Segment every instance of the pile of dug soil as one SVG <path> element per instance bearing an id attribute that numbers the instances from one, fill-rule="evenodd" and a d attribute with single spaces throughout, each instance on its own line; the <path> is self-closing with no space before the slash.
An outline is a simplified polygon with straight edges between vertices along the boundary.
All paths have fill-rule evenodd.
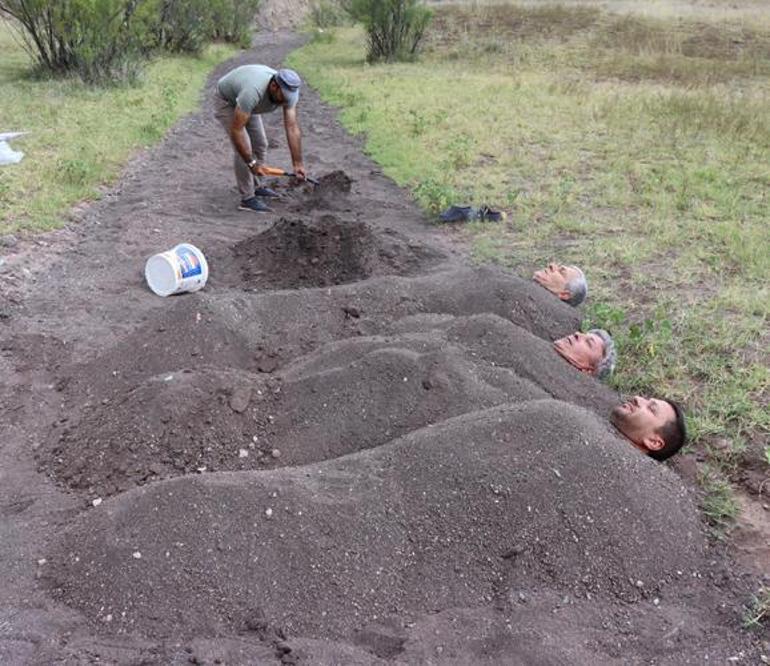
<path id="1" fill-rule="evenodd" d="M 310 189 L 307 199 L 307 205 L 312 208 L 332 209 L 349 205 L 347 198 L 351 191 L 352 181 L 348 175 L 342 171 L 338 170 L 324 175 L 318 179 L 318 185 Z"/>
<path id="2" fill-rule="evenodd" d="M 281 219 L 268 230 L 238 243 L 233 249 L 236 264 L 240 270 L 240 285 L 247 289 L 313 287 L 321 287 L 358 281 L 376 274 L 408 275 L 434 264 L 440 254 L 409 241 L 397 234 L 375 233 L 363 222 L 343 222 L 332 215 L 324 215 L 316 222 Z"/>

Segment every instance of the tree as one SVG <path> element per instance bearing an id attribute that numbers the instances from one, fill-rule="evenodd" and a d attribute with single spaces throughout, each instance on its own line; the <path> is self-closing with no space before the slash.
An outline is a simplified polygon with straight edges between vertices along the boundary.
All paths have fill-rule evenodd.
<path id="1" fill-rule="evenodd" d="M 354 20 L 362 23 L 367 32 L 368 46 L 367 60 L 371 61 L 389 61 L 415 58 L 425 31 L 432 17 L 432 12 L 418 0 L 349 0 L 348 10 Z"/>

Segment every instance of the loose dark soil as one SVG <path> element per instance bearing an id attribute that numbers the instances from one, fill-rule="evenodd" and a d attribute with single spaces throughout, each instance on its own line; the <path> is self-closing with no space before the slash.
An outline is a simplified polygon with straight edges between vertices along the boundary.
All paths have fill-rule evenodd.
<path id="1" fill-rule="evenodd" d="M 409 275 L 425 269 L 431 262 L 438 263 L 442 254 L 410 241 L 396 232 L 374 232 L 366 223 L 358 221 L 343 221 L 333 215 L 326 215 L 313 224 L 300 219 L 291 220 L 281 219 L 267 231 L 238 243 L 232 250 L 240 270 L 240 286 L 245 289 L 321 287 L 358 281 L 379 274 Z"/>
<path id="2" fill-rule="evenodd" d="M 284 195 L 264 217 L 238 212 L 228 144 L 205 99 L 202 111 L 182 121 L 161 145 L 134 160 L 117 186 L 66 230 L 5 248 L 0 309 L 0 551 L 1 557 L 0 664 L 150 664 L 217 663 L 238 664 L 643 664 L 757 663 L 763 638 L 740 629 L 743 606 L 758 583 L 705 537 L 693 493 L 671 469 L 643 457 L 607 426 L 606 415 L 619 396 L 565 363 L 552 349 L 551 341 L 579 328 L 580 314 L 531 282 L 494 268 L 468 268 L 447 233 L 428 225 L 406 195 L 380 174 L 309 89 L 300 106 L 307 162 L 320 187 L 271 181 Z M 144 259 L 184 240 L 195 242 L 210 259 L 211 281 L 202 292 L 160 300 L 142 282 Z M 299 41 L 288 34 L 264 33 L 254 51 L 218 69 L 211 80 L 236 63 L 260 61 L 276 66 Z M 278 115 L 266 121 L 276 163 L 289 163 Z"/>

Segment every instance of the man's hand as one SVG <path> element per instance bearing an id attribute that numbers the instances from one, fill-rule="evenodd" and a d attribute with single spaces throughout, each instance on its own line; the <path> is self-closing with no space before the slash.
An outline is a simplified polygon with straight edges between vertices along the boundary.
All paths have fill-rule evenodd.
<path id="1" fill-rule="evenodd" d="M 302 180 L 305 180 L 307 176 L 304 164 L 300 163 L 294 163 L 293 166 L 293 171 L 296 177 Z"/>

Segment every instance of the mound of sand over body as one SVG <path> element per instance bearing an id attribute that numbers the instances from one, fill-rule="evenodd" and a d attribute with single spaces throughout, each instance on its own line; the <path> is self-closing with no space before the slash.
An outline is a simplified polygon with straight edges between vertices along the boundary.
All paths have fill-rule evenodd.
<path id="1" fill-rule="evenodd" d="M 332 215 L 324 215 L 316 223 L 299 219 L 281 219 L 266 231 L 237 243 L 233 249 L 236 267 L 230 271 L 239 275 L 239 285 L 246 289 L 312 287 L 321 287 L 358 281 L 379 274 L 410 275 L 430 267 L 442 259 L 442 254 L 409 240 L 395 232 L 375 232 L 364 222 L 343 221 Z"/>
<path id="2" fill-rule="evenodd" d="M 245 630 L 254 619 L 292 635 L 347 638 L 357 628 L 387 615 L 509 603 L 511 589 L 559 590 L 600 600 L 637 599 L 642 585 L 659 593 L 702 563 L 702 539 L 696 510 L 672 473 L 621 442 L 593 414 L 561 402 L 544 400 L 472 413 L 413 433 L 390 445 L 316 465 L 252 473 L 220 473 L 161 482 L 125 493 L 80 516 L 49 551 L 46 584 L 56 598 L 78 609 L 108 632 L 179 638 Z"/>
<path id="3" fill-rule="evenodd" d="M 79 417 L 73 414 L 67 423 L 54 428 L 47 442 L 37 453 L 38 466 L 56 482 L 91 496 L 105 497 L 154 480 L 190 473 L 259 468 L 270 452 L 258 447 L 254 434 L 269 425 L 272 409 L 259 407 L 264 403 L 271 403 L 272 392 L 280 389 L 276 383 L 250 374 L 203 367 L 158 375 L 127 391 L 120 397 L 83 408 Z"/>
<path id="4" fill-rule="evenodd" d="M 126 394 L 140 383 L 157 375 L 202 367 L 258 371 L 259 362 L 249 339 L 234 326 L 222 321 L 216 308 L 210 306 L 216 303 L 216 298 L 195 294 L 188 298 L 170 298 L 142 325 L 114 346 L 83 362 L 59 369 L 56 388 L 67 402 L 70 411 L 102 403 L 122 400 Z"/>
<path id="5" fill-rule="evenodd" d="M 465 413 L 502 404 L 557 397 L 594 409 L 603 418 L 618 400 L 613 392 L 565 363 L 549 343 L 493 314 L 468 317 L 442 317 L 439 322 L 413 319 L 401 326 L 411 330 L 390 335 L 361 337 L 332 342 L 296 360 L 274 376 L 201 368 L 156 376 L 111 401 L 86 407 L 80 420 L 72 416 L 67 426 L 55 428 L 46 446 L 37 453 L 40 467 L 59 483 L 91 495 L 108 496 L 149 481 L 187 473 L 250 469 L 315 462 L 378 446 L 420 428 Z"/>
<path id="6" fill-rule="evenodd" d="M 355 283 L 320 289 L 291 290 L 250 294 L 228 291 L 195 295 L 204 303 L 217 325 L 233 331 L 266 353 L 278 354 L 281 363 L 311 351 L 320 344 L 359 335 L 370 335 L 395 331 L 395 322 L 419 315 L 425 320 L 441 321 L 442 315 L 467 316 L 478 314 L 495 314 L 544 339 L 552 340 L 580 329 L 580 313 L 539 286 L 495 268 L 484 267 L 444 270 L 417 277 L 390 276 L 372 278 Z"/>
<path id="7" fill-rule="evenodd" d="M 71 410 L 106 400 L 120 400 L 126 391 L 155 375 L 203 366 L 270 373 L 323 344 L 347 338 L 408 330 L 410 325 L 425 328 L 450 319 L 445 317 L 492 313 L 537 336 L 551 340 L 578 330 L 581 322 L 577 311 L 535 284 L 493 268 L 466 268 L 441 271 L 418 277 L 375 277 L 359 282 L 320 289 L 307 289 L 253 294 L 213 288 L 178 299 L 168 299 L 147 321 L 119 343 L 85 362 L 59 368 L 56 385 Z"/>

